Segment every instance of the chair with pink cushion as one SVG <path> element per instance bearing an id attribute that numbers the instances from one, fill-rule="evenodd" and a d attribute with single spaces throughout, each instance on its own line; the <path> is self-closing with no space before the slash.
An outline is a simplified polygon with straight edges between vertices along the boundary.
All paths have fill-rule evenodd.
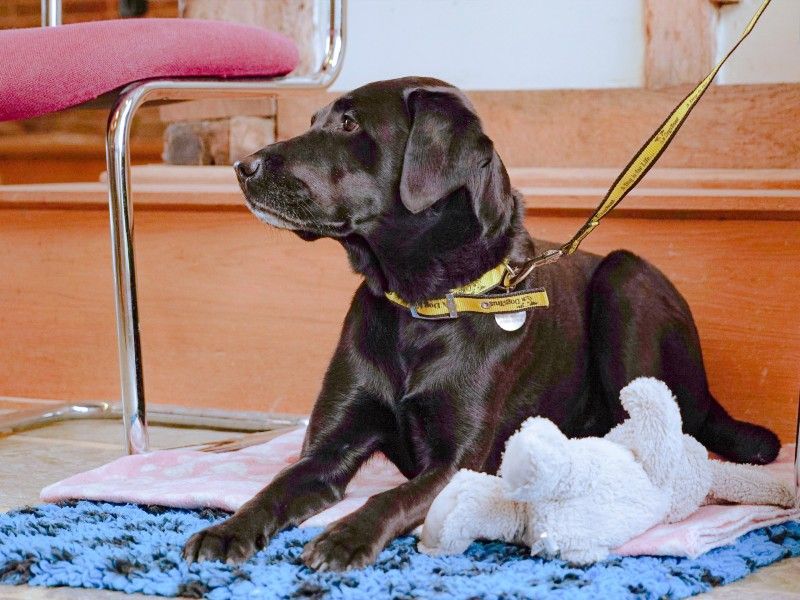
<path id="1" fill-rule="evenodd" d="M 344 48 L 346 0 L 319 0 L 323 14 L 329 13 L 322 62 L 314 73 L 304 76 L 289 75 L 298 63 L 298 49 L 288 37 L 275 32 L 236 23 L 182 19 L 128 19 L 61 25 L 61 0 L 42 0 L 44 27 L 0 32 L 0 121 L 24 119 L 112 97 L 106 140 L 111 234 L 121 385 L 121 403 L 128 454 L 148 451 L 148 441 L 138 316 L 133 241 L 133 215 L 130 194 L 130 168 L 129 143 L 131 124 L 137 109 L 148 101 L 178 101 L 202 98 L 256 97 L 285 90 L 323 89 L 331 85 L 340 71 Z M 96 413 L 98 405 L 68 405 L 61 411 L 25 419 L 25 425 Z"/>

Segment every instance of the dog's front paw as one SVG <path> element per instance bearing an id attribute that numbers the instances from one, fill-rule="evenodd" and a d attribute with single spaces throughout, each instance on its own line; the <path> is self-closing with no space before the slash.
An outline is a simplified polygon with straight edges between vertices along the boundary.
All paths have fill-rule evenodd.
<path id="1" fill-rule="evenodd" d="M 266 537 L 261 529 L 255 527 L 251 524 L 232 517 L 226 521 L 203 530 L 193 535 L 184 546 L 183 555 L 187 562 L 196 562 L 217 560 L 233 564 L 239 564 L 245 561 L 256 552 L 264 547 L 266 543 Z"/>
<path id="2" fill-rule="evenodd" d="M 380 545 L 361 529 L 347 522 L 341 522 L 334 525 L 306 544 L 300 559 L 310 568 L 322 571 L 343 571 L 354 568 L 361 568 L 374 562 L 381 549 Z"/>

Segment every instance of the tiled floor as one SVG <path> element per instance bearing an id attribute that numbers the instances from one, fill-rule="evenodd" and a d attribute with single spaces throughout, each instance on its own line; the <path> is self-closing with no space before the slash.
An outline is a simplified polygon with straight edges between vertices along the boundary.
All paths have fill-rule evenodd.
<path id="1" fill-rule="evenodd" d="M 39 490 L 44 486 L 69 475 L 98 466 L 120 455 L 122 438 L 121 424 L 112 421 L 96 420 L 61 423 L 0 438 L 0 511 L 37 502 Z M 750 600 L 800 600 L 800 559 L 792 559 L 762 570 L 742 581 L 696 598 Z M 27 600 L 77 600 L 120 599 L 124 594 L 79 589 L 0 586 L 0 599 Z M 160 448 L 202 443 L 237 436 L 228 432 L 166 427 L 151 427 L 151 440 L 153 447 Z M 3 406 L 0 401 L 0 411 L 11 406 Z"/>

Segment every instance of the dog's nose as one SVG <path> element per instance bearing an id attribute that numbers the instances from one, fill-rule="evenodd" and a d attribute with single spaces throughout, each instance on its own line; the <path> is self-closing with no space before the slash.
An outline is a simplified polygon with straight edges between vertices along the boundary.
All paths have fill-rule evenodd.
<path id="1" fill-rule="evenodd" d="M 259 157 L 247 157 L 247 158 L 237 161 L 233 165 L 236 172 L 240 179 L 244 180 L 256 175 L 261 168 L 262 162 Z"/>

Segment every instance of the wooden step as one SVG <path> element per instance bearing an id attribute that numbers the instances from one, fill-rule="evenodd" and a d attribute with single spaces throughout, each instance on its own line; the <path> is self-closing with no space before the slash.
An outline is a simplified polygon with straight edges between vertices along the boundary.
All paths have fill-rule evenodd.
<path id="1" fill-rule="evenodd" d="M 800 220 L 800 169 L 653 169 L 611 215 L 626 217 L 689 216 L 697 218 Z M 231 168 L 227 166 L 203 166 L 142 165 L 131 169 L 135 207 L 143 209 L 192 210 L 197 209 L 245 210 L 241 193 Z M 512 168 L 509 172 L 513 185 L 524 194 L 529 211 L 540 214 L 567 215 L 588 214 L 598 203 L 617 174 L 617 170 L 605 168 Z M 103 176 L 101 182 L 10 185 L 0 186 L 0 207 L 68 208 L 77 207 L 106 209 L 107 189 Z"/>

